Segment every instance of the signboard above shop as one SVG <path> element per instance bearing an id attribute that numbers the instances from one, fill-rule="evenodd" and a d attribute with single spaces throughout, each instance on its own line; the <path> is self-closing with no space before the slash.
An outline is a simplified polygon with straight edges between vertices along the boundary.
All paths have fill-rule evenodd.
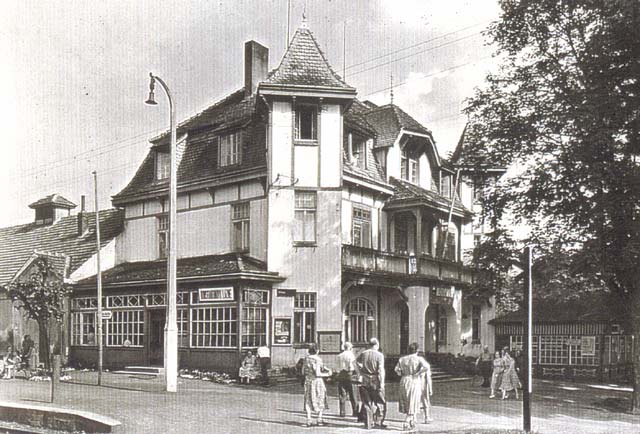
<path id="1" fill-rule="evenodd" d="M 234 287 L 218 287 L 216 288 L 199 288 L 198 293 L 199 301 L 200 303 L 207 302 L 234 301 Z"/>

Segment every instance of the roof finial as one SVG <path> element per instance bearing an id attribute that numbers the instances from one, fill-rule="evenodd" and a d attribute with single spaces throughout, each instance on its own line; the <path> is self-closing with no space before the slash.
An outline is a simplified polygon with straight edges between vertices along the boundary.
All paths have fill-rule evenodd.
<path id="1" fill-rule="evenodd" d="M 302 22 L 300 27 L 304 29 L 308 28 L 307 24 L 306 9 L 306 3 L 305 6 L 304 10 L 302 14 Z"/>
<path id="2" fill-rule="evenodd" d="M 394 98 L 393 81 L 393 75 L 391 72 L 390 77 L 390 101 L 392 105 L 394 102 Z"/>

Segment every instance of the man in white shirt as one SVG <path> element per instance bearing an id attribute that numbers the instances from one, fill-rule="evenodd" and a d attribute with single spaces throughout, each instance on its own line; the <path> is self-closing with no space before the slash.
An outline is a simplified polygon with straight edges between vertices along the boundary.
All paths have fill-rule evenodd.
<path id="1" fill-rule="evenodd" d="M 262 379 L 263 385 L 269 385 L 268 370 L 271 366 L 270 353 L 269 347 L 262 345 L 257 350 L 257 355 L 261 369 Z"/>
<path id="2" fill-rule="evenodd" d="M 340 417 L 345 417 L 346 415 L 345 409 L 347 397 L 351 403 L 352 413 L 354 417 L 358 416 L 357 408 L 353 390 L 352 377 L 356 372 L 355 357 L 352 351 L 352 344 L 349 342 L 345 342 L 343 346 L 343 352 L 338 355 L 338 362 L 339 368 L 338 381 L 339 409 Z"/>

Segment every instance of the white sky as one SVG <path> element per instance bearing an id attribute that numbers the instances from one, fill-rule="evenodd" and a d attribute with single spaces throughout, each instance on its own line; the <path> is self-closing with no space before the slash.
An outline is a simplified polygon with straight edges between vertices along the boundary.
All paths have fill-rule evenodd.
<path id="1" fill-rule="evenodd" d="M 110 207 L 110 198 L 127 184 L 145 155 L 149 138 L 168 126 L 168 107 L 161 91 L 157 92 L 159 106 L 145 107 L 150 70 L 164 79 L 174 93 L 179 120 L 186 118 L 243 85 L 243 42 L 254 39 L 270 48 L 270 69 L 278 64 L 284 52 L 287 21 L 287 0 L 168 1 L 164 0 L 94 1 L 2 0 L 0 22 L 0 125 L 4 155 L 0 162 L 0 227 L 31 221 L 33 216 L 28 204 L 48 194 L 59 193 L 79 205 L 81 194 L 87 195 L 88 209 L 93 210 L 92 170 L 98 170 L 100 208 Z M 453 149 L 466 120 L 459 113 L 465 99 L 472 94 L 473 87 L 481 84 L 487 70 L 492 67 L 491 48 L 486 46 L 480 31 L 498 16 L 497 0 L 292 0 L 292 35 L 305 9 L 309 26 L 336 71 L 343 73 L 343 28 L 346 20 L 346 81 L 357 89 L 360 97 L 380 104 L 389 103 L 390 74 L 395 84 L 394 102 L 432 130 L 442 156 Z"/>

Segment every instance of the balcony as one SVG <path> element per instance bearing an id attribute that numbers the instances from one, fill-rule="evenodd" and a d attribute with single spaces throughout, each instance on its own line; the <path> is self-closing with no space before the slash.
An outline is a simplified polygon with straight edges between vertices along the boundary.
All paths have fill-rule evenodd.
<path id="1" fill-rule="evenodd" d="M 342 267 L 351 271 L 389 275 L 411 275 L 416 277 L 431 278 L 446 281 L 454 281 L 466 283 L 472 283 L 472 275 L 471 270 L 465 267 L 459 262 L 454 262 L 425 255 L 421 255 L 416 257 L 403 254 L 386 252 L 349 245 L 342 245 Z"/>

